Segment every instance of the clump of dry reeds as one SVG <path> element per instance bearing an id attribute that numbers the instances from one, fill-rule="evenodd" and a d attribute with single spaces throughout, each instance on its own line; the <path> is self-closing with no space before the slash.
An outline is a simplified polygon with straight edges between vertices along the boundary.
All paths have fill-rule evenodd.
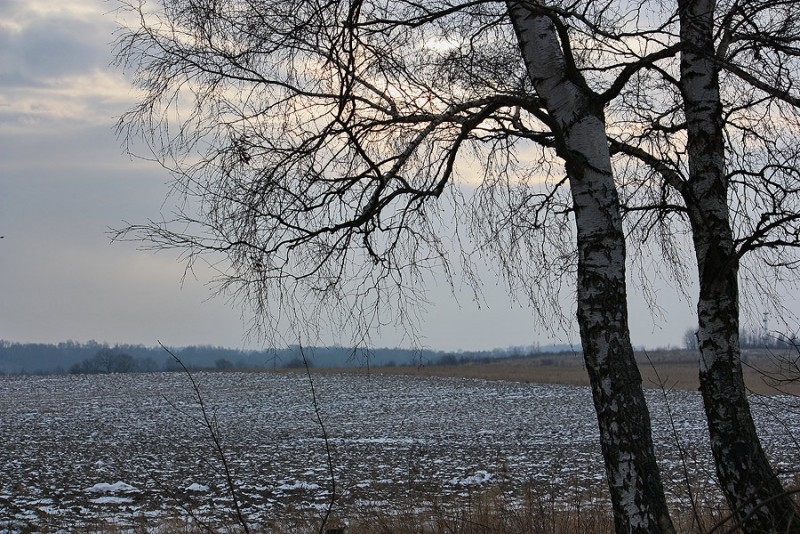
<path id="1" fill-rule="evenodd" d="M 426 509 L 420 508 L 400 513 L 376 510 L 366 514 L 360 514 L 350 521 L 346 533 L 351 534 L 399 534 L 403 533 L 434 534 L 448 534 L 452 533 L 473 534 L 490 532 L 500 534 L 524 533 L 539 534 L 574 533 L 605 533 L 613 531 L 613 521 L 606 505 L 598 503 L 594 505 L 578 504 L 570 505 L 554 499 L 548 494 L 529 490 L 521 498 L 508 496 L 499 486 L 471 496 L 467 503 L 454 507 L 436 502 Z"/>
<path id="2" fill-rule="evenodd" d="M 604 488 L 598 488 L 597 492 L 577 491 L 567 495 L 555 495 L 551 486 L 529 485 L 522 494 L 512 493 L 500 484 L 482 491 L 470 493 L 467 499 L 459 502 L 412 502 L 404 510 L 375 507 L 338 514 L 334 511 L 323 525 L 318 515 L 300 512 L 295 516 L 248 527 L 252 533 L 265 534 L 485 534 L 605 534 L 614 531 L 613 519 Z M 683 534 L 740 534 L 732 515 L 726 505 L 709 496 L 699 495 L 694 508 L 682 502 L 673 507 L 672 516 L 677 531 Z M 103 522 L 77 531 L 86 534 L 113 534 L 130 533 L 167 534 L 234 533 L 241 532 L 241 527 L 234 524 L 220 528 L 212 528 L 195 520 L 172 518 L 163 520 L 159 527 L 143 524 L 139 527 L 121 527 Z"/>

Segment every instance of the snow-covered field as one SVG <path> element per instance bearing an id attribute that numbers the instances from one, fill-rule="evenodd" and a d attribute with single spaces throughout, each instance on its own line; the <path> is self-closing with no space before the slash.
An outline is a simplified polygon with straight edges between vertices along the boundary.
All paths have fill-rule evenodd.
<path id="1" fill-rule="evenodd" d="M 435 502 L 458 502 L 483 489 L 500 486 L 511 496 L 525 487 L 567 501 L 602 498 L 605 484 L 590 393 L 587 388 L 474 380 L 347 374 L 314 376 L 318 404 L 331 449 L 336 483 L 336 513 L 341 517 L 354 510 L 403 510 Z M 85 524 L 158 525 L 169 518 L 195 516 L 216 525 L 231 524 L 233 517 L 224 474 L 187 375 L 161 374 L 27 377 L 0 377 L 0 533 L 27 530 L 66 531 Z M 247 520 L 258 525 L 279 517 L 316 513 L 330 500 L 331 488 L 324 435 L 316 417 L 307 376 L 269 373 L 196 373 L 207 412 L 215 422 Z M 688 471 L 695 489 L 705 493 L 711 474 L 700 397 L 692 392 L 667 392 L 672 423 L 661 391 L 649 392 L 655 434 L 669 491 L 676 500 L 684 500 L 684 471 L 676 441 L 686 453 Z M 781 403 L 797 399 L 773 398 L 756 408 L 764 444 L 782 470 L 798 468 L 800 417 Z"/>

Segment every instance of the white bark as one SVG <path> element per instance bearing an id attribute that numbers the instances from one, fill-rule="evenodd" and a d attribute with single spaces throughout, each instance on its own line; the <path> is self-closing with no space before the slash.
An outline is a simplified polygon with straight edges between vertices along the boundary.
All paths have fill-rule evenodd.
<path id="1" fill-rule="evenodd" d="M 507 2 L 529 76 L 553 121 L 560 156 L 565 160 L 575 212 L 578 246 L 578 316 L 585 359 L 592 386 L 617 533 L 674 532 L 668 513 L 653 449 L 649 414 L 641 387 L 641 378 L 633 354 L 628 327 L 625 270 L 625 246 L 619 202 L 613 176 L 603 114 L 592 94 L 569 67 L 552 20 L 520 3 Z"/>
<path id="2" fill-rule="evenodd" d="M 678 0 L 683 49 L 681 59 L 681 85 L 688 128 L 689 181 L 682 191 L 691 223 L 698 266 L 700 295 L 698 300 L 699 346 L 701 353 L 700 381 L 713 452 L 721 488 L 745 532 L 800 532 L 800 518 L 794 502 L 783 490 L 759 442 L 746 394 L 742 373 L 739 340 L 738 261 L 729 220 L 728 185 L 725 170 L 725 150 L 719 81 L 714 60 L 714 0 Z"/>

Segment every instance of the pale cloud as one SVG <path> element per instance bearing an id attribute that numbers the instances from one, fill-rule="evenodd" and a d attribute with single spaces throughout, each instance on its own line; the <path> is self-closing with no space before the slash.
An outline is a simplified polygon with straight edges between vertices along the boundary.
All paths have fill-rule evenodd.
<path id="1" fill-rule="evenodd" d="M 0 125 L 24 126 L 64 120 L 89 123 L 109 122 L 134 100 L 129 87 L 122 74 L 109 68 L 112 58 L 112 45 L 115 23 L 113 14 L 108 13 L 108 4 L 101 0 L 83 0 L 75 2 L 31 1 L 11 1 L 3 2 L 0 11 L 0 75 Z"/>
<path id="2" fill-rule="evenodd" d="M 87 73 L 51 78 L 40 84 L 7 87 L 0 96 L 0 126 L 27 126 L 55 121 L 70 121 L 89 124 L 112 124 L 116 118 L 134 99 L 129 86 L 122 77 L 106 70 L 96 69 Z"/>
<path id="3" fill-rule="evenodd" d="M 104 0 L 61 0 L 57 1 L 49 0 L 4 0 L 0 5 L 0 15 L 4 20 L 4 24 L 22 23 L 34 19 L 45 17 L 67 16 L 71 18 L 89 20 L 95 17 L 98 11 L 103 12 L 107 11 L 108 3 Z"/>

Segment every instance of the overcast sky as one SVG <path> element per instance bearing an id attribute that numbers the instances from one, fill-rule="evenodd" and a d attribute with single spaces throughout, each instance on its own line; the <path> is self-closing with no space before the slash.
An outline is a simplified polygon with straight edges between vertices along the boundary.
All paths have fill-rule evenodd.
<path id="1" fill-rule="evenodd" d="M 239 348 L 259 345 L 245 340 L 247 314 L 210 294 L 206 272 L 181 282 L 183 267 L 174 254 L 141 252 L 131 243 L 109 243 L 108 228 L 121 226 L 123 221 L 143 222 L 171 209 L 164 202 L 169 177 L 157 166 L 127 158 L 113 132 L 114 119 L 134 101 L 123 75 L 110 67 L 114 24 L 111 4 L 100 0 L 0 0 L 0 236 L 0 339 L 24 342 L 55 342 L 66 340 L 154 344 L 159 340 L 169 345 L 210 344 Z M 431 284 L 432 305 L 426 312 L 421 330 L 423 344 L 434 349 L 479 349 L 577 340 L 576 333 L 548 339 L 528 308 L 510 306 L 497 280 L 486 280 L 487 305 L 478 309 L 464 293 L 457 304 L 446 289 Z M 692 306 L 676 298 L 666 287 L 656 297 L 666 315 L 653 318 L 634 289 L 631 306 L 634 344 L 652 347 L 680 344 L 685 330 L 695 322 Z M 402 344 L 399 334 L 388 330 L 373 340 L 378 347 Z"/>

